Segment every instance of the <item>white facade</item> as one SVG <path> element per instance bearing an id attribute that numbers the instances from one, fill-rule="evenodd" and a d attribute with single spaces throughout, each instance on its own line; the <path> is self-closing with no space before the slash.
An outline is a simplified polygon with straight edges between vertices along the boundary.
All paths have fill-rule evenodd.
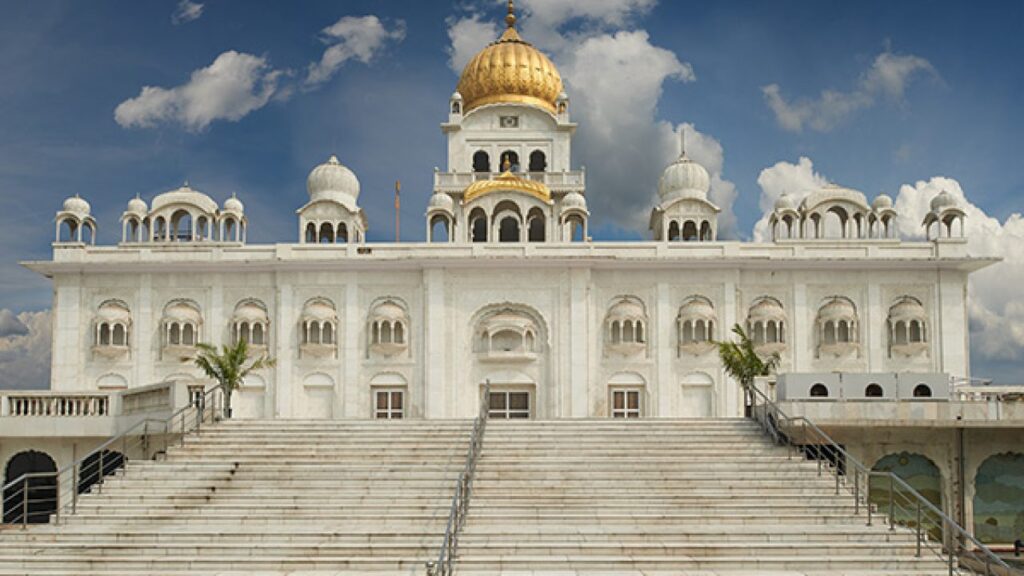
<path id="1" fill-rule="evenodd" d="M 950 195 L 938 195 L 925 225 L 935 240 L 908 243 L 895 238 L 892 200 L 883 195 L 870 204 L 861 192 L 832 185 L 811 192 L 799 207 L 783 196 L 770 216 L 774 241 L 761 244 L 717 240 L 717 207 L 707 199 L 710 175 L 684 153 L 663 172 L 651 218 L 651 242 L 593 242 L 589 237 L 585 174 L 572 166 L 570 103 L 553 63 L 518 36 L 512 17 L 506 32 L 468 64 L 441 127 L 448 140 L 447 170 L 435 172 L 433 193 L 425 212 L 427 243 L 367 244 L 368 221 L 358 205 L 360 186 L 356 173 L 333 156 L 309 173 L 306 201 L 299 197 L 297 242 L 255 246 L 246 244 L 247 221 L 241 200 L 232 196 L 222 205 L 187 185 L 146 201 L 132 199 L 122 217 L 122 243 L 112 247 L 96 246 L 80 232 L 96 228 L 87 202 L 75 196 L 60 211 L 53 261 L 26 263 L 55 282 L 52 389 L 61 392 L 129 389 L 167 380 L 199 379 L 189 360 L 198 341 L 218 345 L 242 338 L 278 362 L 248 379 L 237 404 L 239 417 L 366 419 L 397 408 L 405 418 L 469 417 L 475 413 L 482 383 L 489 380 L 496 391 L 515 392 L 524 417 L 552 418 L 611 417 L 614 395 L 630 396 L 642 417 L 722 417 L 742 414 L 739 387 L 724 375 L 714 344 L 739 323 L 766 353 L 779 352 L 782 372 L 917 372 L 969 377 L 966 275 L 991 261 L 969 256 L 963 236 L 963 215 Z"/>

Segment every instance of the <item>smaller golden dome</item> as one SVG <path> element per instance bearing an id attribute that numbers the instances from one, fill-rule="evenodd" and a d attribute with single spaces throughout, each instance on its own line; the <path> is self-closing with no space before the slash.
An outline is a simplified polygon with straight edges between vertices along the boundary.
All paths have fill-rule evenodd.
<path id="1" fill-rule="evenodd" d="M 507 171 L 493 179 L 476 181 L 465 189 L 463 196 L 463 203 L 468 203 L 477 198 L 490 193 L 504 191 L 511 191 L 523 193 L 534 197 L 548 204 L 552 204 L 550 189 L 543 183 L 520 178 Z"/>
<path id="2" fill-rule="evenodd" d="M 507 28 L 500 38 L 475 55 L 465 67 L 456 90 L 464 99 L 466 112 L 480 106 L 497 103 L 517 103 L 535 105 L 554 113 L 556 109 L 556 102 L 563 89 L 560 74 L 548 57 L 520 37 L 515 27 L 514 4 L 509 0 L 509 14 L 505 18 Z"/>

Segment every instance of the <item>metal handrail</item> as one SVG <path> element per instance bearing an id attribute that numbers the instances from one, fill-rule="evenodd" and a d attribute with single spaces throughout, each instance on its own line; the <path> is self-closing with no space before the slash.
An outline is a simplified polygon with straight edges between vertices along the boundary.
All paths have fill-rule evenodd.
<path id="1" fill-rule="evenodd" d="M 1003 569 L 1002 574 L 1020 574 L 896 474 L 869 469 L 841 446 L 830 436 L 806 417 L 791 417 L 755 386 L 745 386 L 750 404 L 750 416 L 776 444 L 791 447 L 806 457 L 814 457 L 818 466 L 818 476 L 822 474 L 823 462 L 828 461 L 825 467 L 835 475 L 835 494 L 840 495 L 842 485 L 854 496 L 854 515 L 860 515 L 862 503 L 867 517 L 867 525 L 872 525 L 873 504 L 870 499 L 871 478 L 882 478 L 889 481 L 888 524 L 891 531 L 899 524 L 914 528 L 916 538 L 916 556 L 920 558 L 923 548 L 927 548 L 946 562 L 949 575 L 960 574 L 961 568 L 989 576 L 998 576 L 992 569 L 997 567 Z M 941 541 L 935 541 L 923 526 L 928 522 L 941 533 Z M 798 427 L 804 444 L 796 444 L 791 437 Z M 912 516 L 910 521 L 898 519 L 900 513 Z M 809 439 L 814 441 L 813 448 L 805 442 Z M 827 447 L 831 457 L 823 452 L 823 446 Z M 897 494 L 903 499 L 904 503 L 896 502 Z M 973 567 L 963 566 L 969 562 Z M 850 477 L 852 468 L 852 488 Z"/>
<path id="2" fill-rule="evenodd" d="M 438 560 L 427 562 L 426 567 L 427 576 L 450 576 L 454 573 L 455 561 L 458 549 L 458 539 L 464 525 L 469 506 L 476 463 L 482 448 L 484 434 L 489 415 L 490 380 L 484 382 L 483 396 L 480 402 L 478 414 L 474 421 L 472 433 L 464 467 L 456 483 L 444 536 L 438 555 Z"/>
<path id="3" fill-rule="evenodd" d="M 3 524 L 20 524 L 24 528 L 34 520 L 47 519 L 53 514 L 55 523 L 60 523 L 61 518 L 77 512 L 79 494 L 89 491 L 101 491 L 105 477 L 119 470 L 126 470 L 127 461 L 136 458 L 129 454 L 137 454 L 139 459 L 146 460 L 160 453 L 166 453 L 172 436 L 184 443 L 184 437 L 193 432 L 199 432 L 204 421 L 209 417 L 211 422 L 218 417 L 221 407 L 218 401 L 223 395 L 223 385 L 217 385 L 195 398 L 165 419 L 144 418 L 120 433 L 108 439 L 86 454 L 54 472 L 25 473 L 0 488 L 0 495 L 3 499 Z M 8 513 L 8 503 L 21 496 L 21 509 L 15 513 Z M 29 504 L 53 504 L 47 510 L 33 513 Z M 155 438 L 162 441 L 162 450 L 153 450 L 151 443 Z M 45 497 L 33 499 L 33 493 L 45 493 Z M 39 479 L 53 479 L 42 484 Z"/>

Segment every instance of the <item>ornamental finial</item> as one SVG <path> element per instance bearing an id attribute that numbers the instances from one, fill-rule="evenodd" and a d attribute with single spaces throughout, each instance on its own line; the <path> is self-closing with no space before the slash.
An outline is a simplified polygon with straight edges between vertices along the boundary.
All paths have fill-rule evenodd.
<path id="1" fill-rule="evenodd" d="M 516 21 L 514 2 L 513 0 L 508 0 L 507 8 L 508 12 L 505 18 L 506 23 L 508 28 L 514 28 Z"/>
<path id="2" fill-rule="evenodd" d="M 681 148 L 681 152 L 680 157 L 685 159 L 686 155 L 686 144 L 685 127 L 682 127 L 680 131 Z"/>

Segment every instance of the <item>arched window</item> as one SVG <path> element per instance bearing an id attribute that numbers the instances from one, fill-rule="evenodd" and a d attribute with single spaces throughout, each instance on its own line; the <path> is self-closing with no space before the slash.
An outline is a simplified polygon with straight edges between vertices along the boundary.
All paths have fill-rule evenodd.
<path id="1" fill-rule="evenodd" d="M 917 384 L 912 393 L 914 398 L 928 398 L 932 397 L 932 391 L 929 385 L 922 383 Z"/>
<path id="2" fill-rule="evenodd" d="M 811 387 L 810 392 L 810 397 L 829 397 L 829 390 L 824 384 L 820 383 L 816 383 Z"/>
<path id="3" fill-rule="evenodd" d="M 540 150 L 536 150 L 531 153 L 529 159 L 529 172 L 543 172 L 547 169 L 546 157 L 543 151 Z"/>
<path id="4" fill-rule="evenodd" d="M 60 242 L 74 242 L 78 241 L 78 222 L 72 218 L 63 219 L 59 228 L 60 230 L 60 234 L 58 240 Z"/>
<path id="5" fill-rule="evenodd" d="M 120 324 L 115 324 L 113 331 L 113 336 L 112 341 L 114 346 L 122 346 L 126 345 L 126 330 L 124 325 Z"/>
<path id="6" fill-rule="evenodd" d="M 316 232 L 316 225 L 311 222 L 307 223 L 305 231 L 305 243 L 317 243 Z"/>
<path id="7" fill-rule="evenodd" d="M 698 239 L 698 231 L 696 223 L 693 221 L 687 220 L 684 224 L 682 230 L 682 237 L 683 241 L 693 241 Z"/>
<path id="8" fill-rule="evenodd" d="M 440 215 L 436 215 L 431 218 L 430 235 L 429 242 L 449 242 L 450 234 L 450 223 L 447 217 Z"/>
<path id="9" fill-rule="evenodd" d="M 460 114 L 461 112 L 461 108 L 460 103 L 456 101 L 457 102 L 452 102 L 451 110 L 452 114 Z"/>
<path id="10" fill-rule="evenodd" d="M 326 222 L 321 224 L 319 234 L 319 241 L 321 244 L 326 243 L 333 243 L 335 240 L 334 234 L 334 230 L 332 224 Z"/>
<path id="11" fill-rule="evenodd" d="M 474 210 L 470 216 L 470 222 L 471 238 L 472 242 L 487 242 L 488 233 L 488 225 L 486 216 L 482 210 Z"/>
<path id="12" fill-rule="evenodd" d="M 192 240 L 193 231 L 192 226 L 192 215 L 188 212 L 184 210 L 179 210 L 171 216 L 171 234 L 172 240 L 179 241 L 188 241 Z"/>
<path id="13" fill-rule="evenodd" d="M 224 220 L 224 235 L 221 239 L 221 241 L 229 242 L 237 240 L 237 229 L 238 227 L 235 219 L 229 217 Z"/>
<path id="14" fill-rule="evenodd" d="M 578 214 L 570 214 L 565 221 L 565 225 L 567 226 L 568 240 L 572 242 L 582 242 L 586 240 L 586 227 L 583 218 Z"/>
<path id="15" fill-rule="evenodd" d="M 909 341 L 913 343 L 918 343 L 924 341 L 922 328 L 922 324 L 917 320 L 912 320 L 910 323 L 909 337 Z"/>
<path id="16" fill-rule="evenodd" d="M 3 522 L 9 524 L 28 522 L 32 524 L 48 523 L 52 514 L 56 512 L 57 500 L 57 490 L 56 465 L 53 459 L 45 453 L 32 450 L 18 453 L 9 460 L 5 468 L 4 485 L 9 484 L 27 474 L 40 474 L 12 486 L 2 494 L 3 502 Z"/>
<path id="17" fill-rule="evenodd" d="M 335 241 L 338 243 L 347 243 L 349 240 L 349 236 L 347 226 L 345 223 L 339 223 L 336 230 L 337 230 Z"/>
<path id="18" fill-rule="evenodd" d="M 871 383 L 866 387 L 865 392 L 865 397 L 872 398 L 879 398 L 884 396 L 884 392 L 882 388 L 879 384 L 875 383 Z"/>
<path id="19" fill-rule="evenodd" d="M 196 342 L 195 335 L 195 330 L 192 324 L 186 324 L 182 327 L 181 334 L 181 344 L 187 346 L 194 346 Z"/>
<path id="20" fill-rule="evenodd" d="M 711 227 L 709 221 L 702 221 L 700 231 L 700 237 L 701 241 L 709 241 L 713 240 L 712 235 Z"/>
<path id="21" fill-rule="evenodd" d="M 531 215 L 528 226 L 528 242 L 545 242 L 545 223 L 542 215 L 536 214 L 538 215 Z"/>
<path id="22" fill-rule="evenodd" d="M 510 215 L 502 218 L 499 225 L 499 242 L 520 242 L 520 229 L 518 219 Z"/>
<path id="23" fill-rule="evenodd" d="M 491 172 L 490 162 L 488 152 L 480 150 L 473 154 L 473 171 L 479 173 L 487 173 Z"/>
<path id="24" fill-rule="evenodd" d="M 680 234 L 679 225 L 677 221 L 673 221 L 669 224 L 668 237 L 668 241 L 678 241 L 680 238 Z"/>
<path id="25" fill-rule="evenodd" d="M 514 151 L 510 150 L 506 150 L 501 155 L 501 162 L 500 167 L 501 171 L 520 172 L 520 166 L 518 154 Z"/>
<path id="26" fill-rule="evenodd" d="M 165 218 L 161 216 L 154 219 L 153 230 L 154 239 L 159 241 L 166 239 L 167 231 L 166 223 Z"/>

